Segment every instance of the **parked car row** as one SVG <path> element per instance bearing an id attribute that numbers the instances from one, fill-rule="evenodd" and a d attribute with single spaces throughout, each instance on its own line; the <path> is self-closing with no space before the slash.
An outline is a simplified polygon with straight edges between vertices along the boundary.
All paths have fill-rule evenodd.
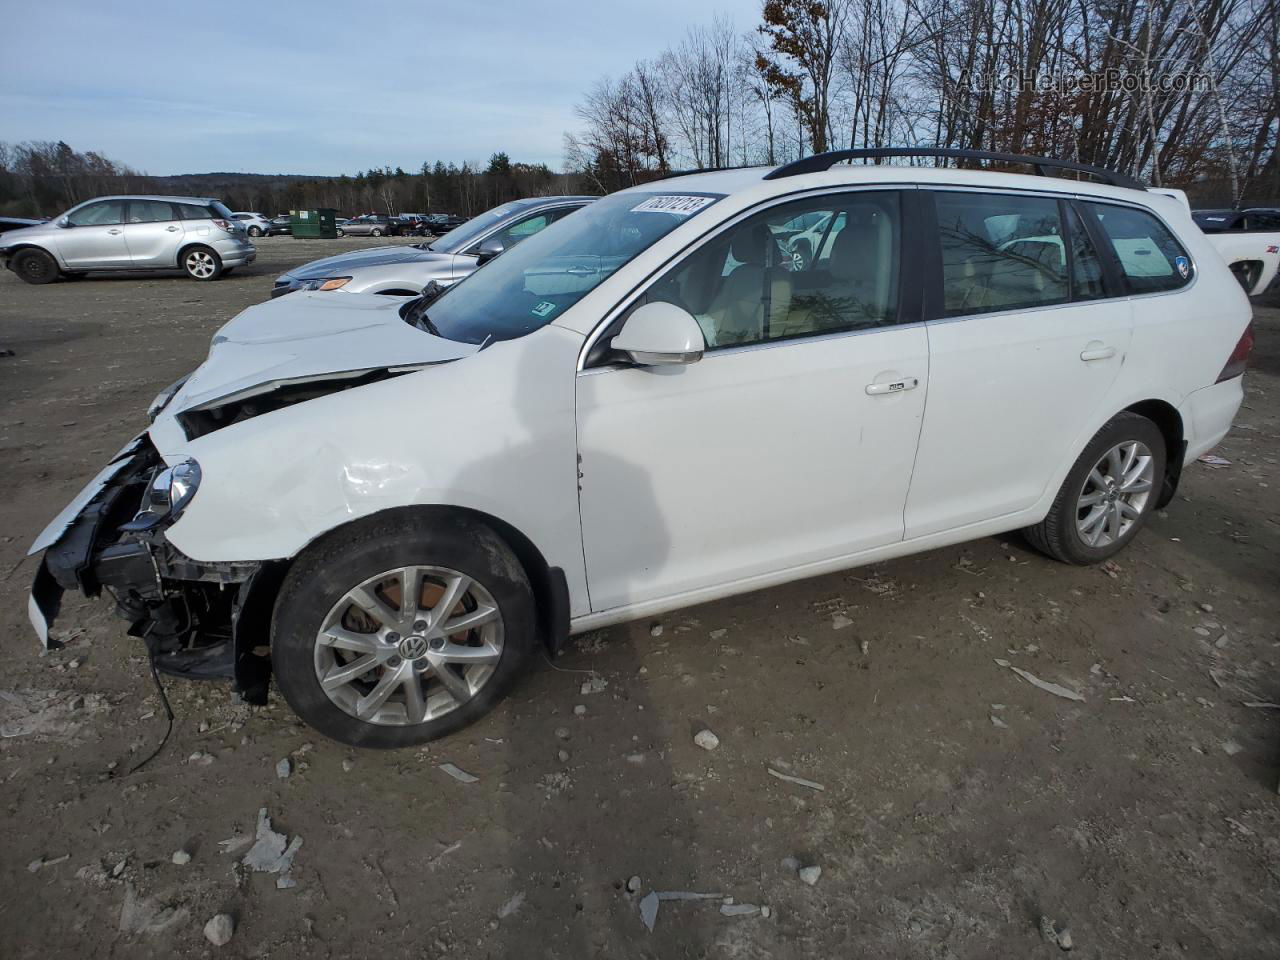
<path id="1" fill-rule="evenodd" d="M 1065 161 L 962 151 L 836 151 L 777 167 L 708 172 L 629 188 L 604 198 L 562 197 L 506 204 L 397 260 L 375 249 L 290 271 L 268 301 L 246 309 L 217 332 L 204 363 L 155 397 L 146 426 L 50 524 L 30 548 L 40 558 L 28 611 L 45 644 L 64 590 L 109 591 L 158 670 L 174 675 L 231 678 L 247 699 L 263 702 L 272 675 L 294 712 L 323 734 L 352 745 L 400 748 L 466 727 L 500 702 L 541 648 L 554 653 L 570 635 L 792 580 L 1019 530 L 1044 554 L 1070 564 L 1100 564 L 1130 543 L 1155 511 L 1174 502 L 1182 470 L 1223 439 L 1243 399 L 1242 377 L 1252 345 L 1251 307 L 1211 237 L 1196 228 L 1186 202 L 1119 174 Z M 1086 173 L 1099 182 L 961 169 L 843 163 L 907 155 L 954 156 Z M 413 267 L 435 280 L 416 297 L 374 295 L 376 271 Z M 401 274 L 398 292 L 413 293 L 424 274 Z"/>

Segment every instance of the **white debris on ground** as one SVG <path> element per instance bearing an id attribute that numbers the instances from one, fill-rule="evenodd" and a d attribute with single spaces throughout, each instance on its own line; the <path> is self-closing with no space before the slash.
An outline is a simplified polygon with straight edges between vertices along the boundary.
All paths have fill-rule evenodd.
<path id="1" fill-rule="evenodd" d="M 478 782 L 479 778 L 463 770 L 452 763 L 445 762 L 438 765 L 438 769 L 460 782 L 465 784 L 469 784 Z"/>
<path id="2" fill-rule="evenodd" d="M 291 874 L 293 860 L 302 844 L 302 837 L 296 836 L 289 842 L 286 835 L 273 830 L 265 807 L 259 810 L 255 842 L 240 862 L 252 871 L 277 874 L 276 888 L 284 889 L 293 887 L 296 883 Z"/>
<path id="3" fill-rule="evenodd" d="M 1012 665 L 1008 660 L 996 658 L 995 662 L 999 666 L 1008 668 L 1018 676 L 1040 689 L 1060 697 L 1074 701 L 1083 702 L 1086 698 L 1076 691 L 1056 683 L 1043 680 L 1023 669 Z"/>
<path id="4" fill-rule="evenodd" d="M 286 757 L 278 762 L 275 769 L 277 777 L 282 780 L 287 780 L 290 776 L 292 772 L 292 764 L 290 758 Z"/>
<path id="5" fill-rule="evenodd" d="M 825 786 L 819 783 L 799 777 L 783 773 L 772 768 L 767 768 L 769 775 L 781 780 L 818 791 L 825 791 Z"/>
<path id="6" fill-rule="evenodd" d="M 852 626 L 854 621 L 847 616 L 841 613 L 832 614 L 831 620 L 832 630 L 840 630 Z"/>
<path id="7" fill-rule="evenodd" d="M 656 623 L 650 626 L 650 635 L 655 638 L 660 637 L 663 633 L 663 625 L 660 623 Z"/>
<path id="8" fill-rule="evenodd" d="M 53 866 L 64 862 L 70 859 L 70 853 L 50 860 L 42 858 L 34 861 L 28 864 L 28 871 L 34 873 L 46 867 Z"/>
<path id="9" fill-rule="evenodd" d="M 705 750 L 712 751 L 718 747 L 720 742 L 718 736 L 708 729 L 702 729 L 693 738 L 695 744 Z"/>
<path id="10" fill-rule="evenodd" d="M 498 916 L 501 920 L 516 913 L 524 903 L 526 895 L 523 891 L 515 894 L 499 909 Z"/>
<path id="11" fill-rule="evenodd" d="M 639 906 L 642 922 L 651 933 L 655 926 L 660 903 L 666 901 L 681 901 L 724 900 L 724 893 L 707 893 L 683 891 L 651 891 L 640 901 Z"/>
<path id="12" fill-rule="evenodd" d="M 607 688 L 608 684 L 604 677 L 598 674 L 592 673 L 590 677 L 581 684 L 580 691 L 580 695 L 589 695 L 601 693 Z"/>
<path id="13" fill-rule="evenodd" d="M 173 853 L 171 857 L 171 862 L 176 865 L 185 865 L 191 862 L 192 857 L 190 853 L 184 850 L 178 850 Z"/>

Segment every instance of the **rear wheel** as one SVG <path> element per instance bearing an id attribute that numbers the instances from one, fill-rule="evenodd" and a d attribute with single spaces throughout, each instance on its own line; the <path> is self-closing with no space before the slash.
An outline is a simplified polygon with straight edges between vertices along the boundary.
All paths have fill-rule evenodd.
<path id="1" fill-rule="evenodd" d="M 460 729 L 487 713 L 503 697 L 525 668 L 536 642 L 535 605 L 529 582 L 510 548 L 490 528 L 458 517 L 396 514 L 362 523 L 350 535 L 330 537 L 294 564 L 284 584 L 275 611 L 271 644 L 274 669 L 282 694 L 300 717 L 323 734 L 354 746 L 393 748 L 423 743 Z"/>
<path id="2" fill-rule="evenodd" d="M 336 236 L 339 238 L 345 237 L 345 231 L 341 228 L 337 228 L 336 232 Z"/>
<path id="3" fill-rule="evenodd" d="M 375 237 L 380 237 L 383 235 L 383 231 L 379 228 L 375 228 L 371 230 L 370 236 Z"/>
<path id="4" fill-rule="evenodd" d="M 247 231 L 249 236 L 255 238 L 262 236 L 262 232 L 261 228 L 254 226 L 250 226 Z"/>
<path id="5" fill-rule="evenodd" d="M 54 258 L 43 250 L 35 249 L 26 249 L 18 252 L 14 257 L 12 263 L 12 269 L 23 280 L 32 284 L 47 284 L 57 279 L 59 274 L 59 268 Z"/>
<path id="6" fill-rule="evenodd" d="M 1097 432 L 1071 469 L 1044 521 L 1023 531 L 1032 546 L 1061 561 L 1081 565 L 1101 562 L 1121 550 L 1137 533 L 1154 509 L 1165 470 L 1166 449 L 1163 435 L 1151 420 L 1126 411 L 1113 418 Z"/>
<path id="7" fill-rule="evenodd" d="M 182 260 L 182 266 L 187 275 L 195 279 L 205 281 L 216 280 L 223 272 L 221 259 L 214 249 L 200 246 L 190 248 L 183 253 Z"/>

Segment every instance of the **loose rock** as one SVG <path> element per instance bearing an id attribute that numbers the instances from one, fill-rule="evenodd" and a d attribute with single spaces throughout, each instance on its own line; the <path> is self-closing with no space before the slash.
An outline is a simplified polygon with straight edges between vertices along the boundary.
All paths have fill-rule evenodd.
<path id="1" fill-rule="evenodd" d="M 816 865 L 802 868 L 798 871 L 798 875 L 801 881 L 811 886 L 815 886 L 821 875 L 822 871 L 821 867 Z"/>
<path id="2" fill-rule="evenodd" d="M 639 875 L 634 875 L 626 881 L 626 891 L 633 894 L 638 892 L 641 886 L 641 879 Z"/>
<path id="3" fill-rule="evenodd" d="M 694 743 L 703 749 L 709 751 L 715 750 L 719 745 L 719 739 L 713 732 L 708 729 L 703 729 L 694 736 Z"/>
<path id="4" fill-rule="evenodd" d="M 215 946 L 222 946 L 229 942 L 234 934 L 235 926 L 233 918 L 227 914 L 218 914 L 209 920 L 204 927 L 204 937 Z"/>
<path id="5" fill-rule="evenodd" d="M 191 854 L 183 850 L 178 850 L 173 853 L 171 857 L 171 862 L 177 865 L 184 865 L 189 863 L 192 859 Z"/>
<path id="6" fill-rule="evenodd" d="M 280 760 L 276 766 L 276 774 L 279 779 L 283 780 L 288 779 L 292 772 L 292 764 L 290 759 L 287 757 Z"/>
<path id="7" fill-rule="evenodd" d="M 661 636 L 663 632 L 663 625 L 660 623 L 655 623 L 650 628 L 650 635 L 655 638 Z"/>

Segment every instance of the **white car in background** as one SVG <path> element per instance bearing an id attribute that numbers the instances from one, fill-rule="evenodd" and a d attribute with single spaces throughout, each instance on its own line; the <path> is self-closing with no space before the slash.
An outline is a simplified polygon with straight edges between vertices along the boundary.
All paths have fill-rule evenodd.
<path id="1" fill-rule="evenodd" d="M 161 670 L 185 676 L 232 676 L 247 697 L 262 699 L 270 672 L 296 713 L 322 733 L 354 746 L 393 747 L 420 743 L 470 724 L 500 701 L 539 650 L 576 633 L 790 581 L 1020 529 L 1044 554 L 1074 565 L 1102 562 L 1130 543 L 1156 508 L 1171 502 L 1183 468 L 1223 439 L 1243 399 L 1242 376 L 1252 342 L 1250 303 L 1185 206 L 1119 174 L 1053 160 L 961 151 L 836 151 L 780 167 L 711 172 L 641 185 L 598 200 L 522 242 L 434 300 L 303 292 L 251 307 L 217 333 L 205 363 L 154 401 L 151 426 L 125 447 L 39 537 L 30 618 L 45 642 L 63 590 L 108 591 Z M 975 157 L 1092 174 L 1102 183 L 947 168 L 842 165 L 844 160 L 909 154 Z M 802 264 L 780 247 L 779 229 L 810 213 L 838 225 Z"/>
<path id="2" fill-rule="evenodd" d="M 241 223 L 249 236 L 254 238 L 269 235 L 271 227 L 271 220 L 261 213 L 251 212 L 233 212 L 231 217 Z"/>

